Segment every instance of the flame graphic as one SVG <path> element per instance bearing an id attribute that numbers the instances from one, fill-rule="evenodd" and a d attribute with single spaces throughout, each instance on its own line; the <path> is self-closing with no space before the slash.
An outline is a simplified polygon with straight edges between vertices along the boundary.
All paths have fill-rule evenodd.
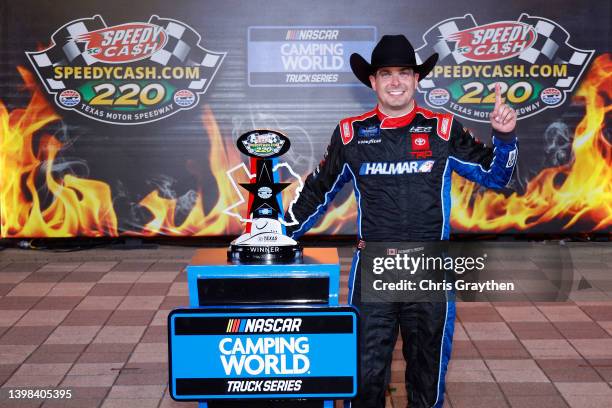
<path id="1" fill-rule="evenodd" d="M 572 147 L 575 159 L 571 164 L 543 170 L 533 179 L 523 195 L 512 194 L 509 198 L 492 191 L 476 192 L 476 184 L 454 175 L 452 193 L 453 205 L 451 222 L 454 229 L 473 232 L 526 231 L 553 222 L 565 230 L 578 225 L 581 230 L 598 231 L 611 227 L 612 217 L 612 147 L 602 134 L 611 106 L 606 104 L 612 97 L 612 62 L 608 53 L 598 57 L 576 95 L 586 106 L 585 116 L 576 129 Z M 105 183 L 68 174 L 60 175 L 53 172 L 53 163 L 63 146 L 61 142 L 48 133 L 41 136 L 36 151 L 34 145 L 35 135 L 47 125 L 60 119 L 35 83 L 33 75 L 20 66 L 19 71 L 32 96 L 27 108 L 10 111 L 0 100 L 0 236 L 5 237 L 41 237 L 118 236 L 117 217 L 113 207 L 110 186 Z M 211 109 L 205 106 L 202 116 L 203 125 L 210 142 L 209 167 L 216 185 L 211 187 L 207 179 L 201 181 L 194 205 L 180 225 L 176 225 L 177 200 L 162 197 L 157 190 L 152 191 L 139 204 L 151 213 L 151 219 L 138 231 L 124 231 L 123 235 L 138 236 L 171 235 L 181 236 L 232 235 L 240 234 L 245 228 L 222 211 L 238 199 L 224 172 L 242 160 L 232 141 L 223 139 Z M 353 224 L 357 214 L 355 201 L 352 195 L 331 208 L 320 223 L 309 233 L 334 234 Z M 53 200 L 47 206 L 40 197 L 45 188 L 52 194 Z M 218 197 L 208 212 L 204 208 L 204 197 Z M 284 197 L 286 207 L 290 200 L 293 188 Z"/>
<path id="2" fill-rule="evenodd" d="M 572 146 L 575 159 L 571 164 L 545 169 L 529 182 L 526 192 L 520 196 L 515 193 L 507 198 L 493 190 L 475 194 L 476 184 L 453 174 L 452 194 L 453 203 L 451 223 L 453 228 L 470 232 L 499 232 L 511 230 L 524 231 L 553 222 L 564 231 L 580 224 L 580 231 L 601 231 L 612 226 L 612 146 L 602 133 L 606 125 L 606 117 L 612 108 L 609 102 L 612 98 L 612 62 L 608 53 L 597 57 L 588 74 L 575 95 L 575 99 L 584 101 L 586 114 L 576 128 Z"/>
<path id="3" fill-rule="evenodd" d="M 2 238 L 29 237 L 118 236 L 117 221 L 109 185 L 100 181 L 83 178 L 68 174 L 59 177 L 52 172 L 54 162 L 63 144 L 50 134 L 43 134 L 38 145 L 38 154 L 34 153 L 34 135 L 47 125 L 60 119 L 37 86 L 33 74 L 21 67 L 17 67 L 26 87 L 33 94 L 26 109 L 16 109 L 9 113 L 5 105 L 0 101 L 0 231 Z M 195 204 L 181 225 L 175 225 L 176 200 L 161 197 L 157 190 L 152 191 L 139 204 L 151 213 L 152 219 L 139 231 L 126 231 L 124 235 L 137 236 L 170 235 L 185 236 L 238 234 L 243 230 L 239 223 L 232 223 L 222 212 L 235 195 L 225 177 L 225 170 L 229 164 L 240 160 L 239 154 L 229 141 L 226 147 L 211 110 L 205 107 L 202 119 L 211 143 L 209 162 L 218 192 L 216 202 L 208 213 L 204 212 L 202 188 L 197 194 Z M 41 200 L 40 187 L 35 181 L 40 174 L 44 175 L 44 186 L 53 196 L 52 203 L 44 209 Z"/>
<path id="4" fill-rule="evenodd" d="M 239 223 L 231 220 L 227 215 L 223 214 L 223 210 L 231 205 L 231 203 L 239 200 L 226 177 L 226 171 L 232 163 L 236 163 L 240 161 L 239 153 L 230 140 L 224 143 L 223 139 L 213 114 L 209 107 L 204 107 L 203 122 L 209 136 L 211 147 L 209 155 L 210 168 L 214 178 L 218 192 L 218 198 L 212 209 L 206 214 L 204 210 L 202 189 L 198 192 L 195 204 L 183 223 L 179 226 L 175 225 L 176 200 L 163 198 L 156 189 L 149 194 L 139 203 L 154 215 L 154 219 L 146 224 L 140 234 L 146 236 L 152 236 L 160 234 L 182 236 L 224 235 L 237 234 L 243 232 Z"/>
<path id="5" fill-rule="evenodd" d="M 58 181 L 52 171 L 54 161 L 62 145 L 57 139 L 46 133 L 40 139 L 38 152 L 35 156 L 33 149 L 33 139 L 36 132 L 59 118 L 36 85 L 33 75 L 23 68 L 18 68 L 27 88 L 32 92 L 32 97 L 26 109 L 16 109 L 9 113 L 6 107 L 0 103 L 0 211 L 1 229 L 2 237 L 24 236 L 29 237 L 69 237 L 78 235 L 95 236 L 117 236 L 117 220 L 112 204 L 111 191 L 107 184 L 99 181 L 81 178 L 68 174 Z M 54 198 L 51 204 L 44 209 L 36 184 L 37 175 L 44 175 L 45 185 Z"/>
<path id="6" fill-rule="evenodd" d="M 334 207 L 330 207 L 321 221 L 319 225 L 309 230 L 309 234 L 331 234 L 331 235 L 339 233 L 346 224 L 354 224 L 357 216 L 357 208 L 356 201 L 353 195 L 350 195 L 345 201 L 339 204 Z"/>

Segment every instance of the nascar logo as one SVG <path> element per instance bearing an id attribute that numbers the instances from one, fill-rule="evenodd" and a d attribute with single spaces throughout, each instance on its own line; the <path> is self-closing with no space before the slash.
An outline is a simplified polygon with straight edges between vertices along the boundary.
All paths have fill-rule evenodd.
<path id="1" fill-rule="evenodd" d="M 299 332 L 302 322 L 302 318 L 269 318 L 267 319 L 259 318 L 253 319 L 229 319 L 226 329 L 226 333 L 268 333 L 272 332 L 276 333 L 285 332 Z"/>
<path id="2" fill-rule="evenodd" d="M 244 331 L 244 325 L 246 322 L 246 320 L 240 319 L 229 319 L 228 324 L 226 330 L 227 333 L 235 333 Z"/>
<path id="3" fill-rule="evenodd" d="M 339 32 L 339 30 L 319 29 L 321 30 L 311 29 L 307 29 L 303 30 L 288 30 L 286 36 L 285 40 L 337 40 Z"/>
<path id="4" fill-rule="evenodd" d="M 415 161 L 395 162 L 374 162 L 362 163 L 360 170 L 360 175 L 398 175 L 418 173 L 429 173 L 433 167 L 435 160 L 413 160 Z"/>

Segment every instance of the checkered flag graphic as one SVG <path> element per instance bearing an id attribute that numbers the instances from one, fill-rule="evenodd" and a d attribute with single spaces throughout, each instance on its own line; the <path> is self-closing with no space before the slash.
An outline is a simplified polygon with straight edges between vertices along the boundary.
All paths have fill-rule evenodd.
<path id="1" fill-rule="evenodd" d="M 86 66 L 95 64 L 100 62 L 94 57 L 86 52 L 87 42 L 76 40 L 83 37 L 88 33 L 102 29 L 108 28 L 101 16 L 97 15 L 91 18 L 84 18 L 68 23 L 56 31 L 52 36 L 54 45 L 49 49 L 38 52 L 25 52 L 44 83 L 49 93 L 56 93 L 67 88 L 63 81 L 54 79 L 53 67 L 71 65 L 78 66 Z M 199 46 L 201 36 L 190 27 L 175 20 L 162 18 L 153 15 L 148 22 L 162 27 L 166 32 L 168 39 L 164 47 L 150 56 L 148 60 L 164 66 L 169 65 L 198 66 L 201 71 L 201 79 L 191 81 L 188 87 L 196 92 L 205 92 L 208 85 L 218 69 L 226 53 L 218 53 L 207 50 Z"/>
<path id="2" fill-rule="evenodd" d="M 569 34 L 561 27 L 552 21 L 539 17 L 533 17 L 523 13 L 517 21 L 534 26 L 537 33 L 537 37 L 536 41 L 532 46 L 521 53 L 518 58 L 532 64 L 541 63 L 567 64 L 569 69 L 568 73 L 572 73 L 567 77 L 558 79 L 555 86 L 562 88 L 573 88 L 573 85 L 583 68 L 593 55 L 593 51 L 587 51 L 576 49 L 568 44 Z"/>
<path id="3" fill-rule="evenodd" d="M 416 50 L 416 55 L 417 63 L 420 64 L 431 55 L 434 53 L 439 53 L 439 61 L 443 60 L 451 55 L 458 65 L 466 60 L 464 56 L 455 49 L 455 43 L 445 39 L 456 33 L 477 26 L 472 14 L 468 14 L 463 17 L 452 18 L 444 21 L 428 30 L 423 36 L 425 43 L 423 46 Z M 434 88 L 435 84 L 433 80 L 428 79 L 424 79 L 419 82 L 420 88 Z"/>
<path id="4" fill-rule="evenodd" d="M 537 34 L 537 39 L 533 45 L 519 54 L 518 58 L 531 64 L 542 63 L 567 64 L 569 76 L 556 80 L 555 87 L 570 89 L 575 85 L 576 81 L 584 67 L 593 55 L 593 51 L 579 50 L 568 44 L 569 34 L 561 26 L 550 20 L 540 17 L 530 16 L 524 13 L 520 17 L 518 22 L 533 26 Z M 450 57 L 454 59 L 455 64 L 461 64 L 467 60 L 463 54 L 456 49 L 455 41 L 449 41 L 456 33 L 479 26 L 470 13 L 462 17 L 458 17 L 445 20 L 428 30 L 423 36 L 425 44 L 417 50 L 417 63 L 421 63 L 432 54 L 438 52 L 440 61 Z M 430 89 L 436 86 L 434 80 L 425 79 L 419 82 L 419 87 L 423 89 Z"/>
<path id="5" fill-rule="evenodd" d="M 55 92 L 66 88 L 65 84 L 61 81 L 53 79 L 53 68 L 57 66 L 74 65 L 81 65 L 81 66 L 94 64 L 96 61 L 92 56 L 86 53 L 86 44 L 81 42 L 75 41 L 78 37 L 89 32 L 107 28 L 101 16 L 97 15 L 91 18 L 86 18 L 68 23 L 60 28 L 52 35 L 53 47 L 41 52 L 25 52 L 40 76 L 49 92 Z"/>
<path id="6" fill-rule="evenodd" d="M 226 53 L 218 53 L 207 50 L 199 46 L 200 35 L 191 28 L 172 19 L 159 18 L 158 16 L 152 16 L 148 22 L 163 27 L 168 35 L 168 40 L 164 48 L 158 51 L 150 57 L 151 60 L 165 66 L 169 64 L 175 65 L 198 66 L 203 70 L 202 79 L 195 81 L 191 81 L 188 88 L 198 91 L 203 92 L 209 81 L 215 75 Z"/>

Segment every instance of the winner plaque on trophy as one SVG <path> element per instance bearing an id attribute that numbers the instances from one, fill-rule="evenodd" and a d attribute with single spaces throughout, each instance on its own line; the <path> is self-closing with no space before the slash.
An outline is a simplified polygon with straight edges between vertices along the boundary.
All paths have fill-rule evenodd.
<path id="1" fill-rule="evenodd" d="M 245 233 L 232 242 L 228 251 L 228 260 L 236 262 L 249 263 L 271 263 L 299 261 L 302 257 L 302 249 L 297 242 L 285 234 L 284 210 L 280 193 L 291 184 L 279 182 L 277 161 L 280 156 L 287 152 L 290 146 L 290 141 L 285 135 L 277 131 L 269 130 L 253 130 L 242 135 L 238 138 L 237 147 L 244 154 L 250 157 L 250 170 L 254 175 L 249 183 L 240 183 L 240 186 L 247 190 L 249 194 Z"/>

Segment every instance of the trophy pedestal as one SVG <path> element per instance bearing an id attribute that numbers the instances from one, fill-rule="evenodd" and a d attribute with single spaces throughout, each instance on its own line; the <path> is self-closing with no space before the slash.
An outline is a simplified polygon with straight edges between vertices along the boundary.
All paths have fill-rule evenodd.
<path id="1" fill-rule="evenodd" d="M 262 264 L 275 264 L 289 262 L 298 262 L 302 260 L 303 254 L 302 248 L 298 245 L 276 246 L 240 245 L 236 245 L 232 244 L 228 250 L 227 254 L 228 260 L 238 263 L 253 264 L 261 263 Z"/>
<path id="2" fill-rule="evenodd" d="M 242 264 L 229 261 L 223 248 L 209 248 L 197 250 L 187 270 L 190 303 L 190 307 L 258 305 L 307 305 L 338 306 L 340 261 L 335 248 L 304 248 L 302 259 L 275 264 Z"/>
<path id="3" fill-rule="evenodd" d="M 339 277 L 340 268 L 336 248 L 306 248 L 302 260 L 269 265 L 233 263 L 227 259 L 227 251 L 222 248 L 199 249 L 187 269 L 190 309 L 175 309 L 169 316 L 170 384 L 172 398 L 178 401 L 199 400 L 199 408 L 270 407 L 305 408 L 333 408 L 333 399 L 350 399 L 357 393 L 357 315 L 352 307 L 338 307 Z M 253 373 L 247 375 L 224 370 L 218 360 L 225 358 L 223 348 L 238 341 L 256 341 L 262 338 L 282 338 L 289 342 L 308 337 L 309 351 L 303 356 L 311 362 L 308 372 L 269 375 Z M 294 392 L 269 395 L 228 392 L 230 380 L 253 384 L 259 381 L 301 381 L 302 387 Z M 258 319 L 263 321 L 300 320 L 302 329 L 294 330 L 288 326 L 276 327 L 248 326 Z M 253 359 L 249 368 L 259 368 Z M 291 354 L 281 358 L 293 359 Z M 184 379 L 186 373 L 192 378 Z"/>

